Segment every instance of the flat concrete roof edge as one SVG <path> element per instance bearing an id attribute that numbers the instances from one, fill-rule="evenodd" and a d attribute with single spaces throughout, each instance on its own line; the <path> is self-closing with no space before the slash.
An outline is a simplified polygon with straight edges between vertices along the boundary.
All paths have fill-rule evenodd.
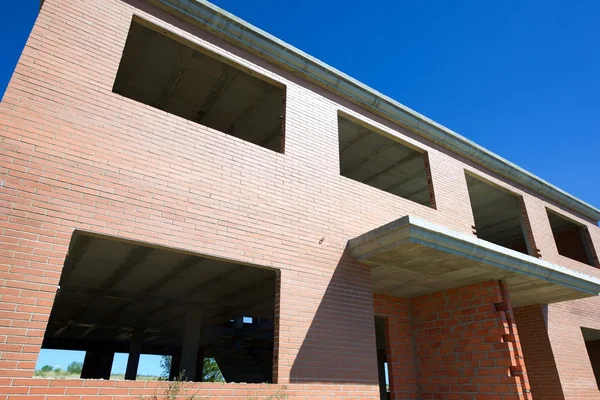
<path id="1" fill-rule="evenodd" d="M 568 193 L 449 129 L 369 87 L 328 65 L 250 24 L 205 0 L 147 0 L 148 2 L 181 15 L 204 29 L 209 30 L 251 52 L 326 88 L 357 104 L 409 129 L 425 138 L 538 193 L 594 221 L 600 221 L 600 210 Z"/>
<path id="2" fill-rule="evenodd" d="M 564 286 L 593 295 L 600 295 L 600 279 L 591 276 L 580 272 L 503 247 L 467 234 L 460 233 L 422 219 L 410 216 L 406 216 L 350 240 L 348 246 L 352 255 L 360 260 L 365 260 L 374 255 L 386 252 L 407 242 L 413 242 L 464 257 L 480 261 L 513 272 L 533 277 Z"/>

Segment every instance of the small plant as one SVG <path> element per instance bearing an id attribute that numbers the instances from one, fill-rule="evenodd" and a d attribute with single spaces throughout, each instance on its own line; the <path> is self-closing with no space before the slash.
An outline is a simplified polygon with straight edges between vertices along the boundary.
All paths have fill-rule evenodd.
<path id="1" fill-rule="evenodd" d="M 266 397 L 252 396 L 248 397 L 247 400 L 284 400 L 288 399 L 288 395 L 286 393 L 287 388 L 286 386 L 282 386 L 278 388 L 278 389 L 275 393 Z"/>
<path id="2" fill-rule="evenodd" d="M 164 384 L 162 384 L 152 396 L 150 396 L 149 400 L 176 400 L 183 398 L 181 393 L 185 388 L 185 387 L 192 383 L 185 380 L 185 375 L 182 371 L 173 381 L 163 380 Z M 195 394 L 184 398 L 187 400 L 192 400 L 197 398 Z M 162 391 L 162 395 L 158 393 Z M 142 399 L 146 399 L 143 396 Z"/>
<path id="3" fill-rule="evenodd" d="M 164 383 L 161 387 L 157 388 L 156 392 L 147 399 L 148 400 L 210 400 L 210 397 L 202 396 L 198 396 L 195 394 L 185 397 L 182 393 L 185 389 L 193 384 L 193 382 L 185 381 L 185 376 L 182 372 L 174 381 L 163 381 Z M 265 397 L 257 395 L 247 397 L 246 400 L 288 400 L 288 395 L 286 394 L 287 386 L 280 386 L 274 394 Z M 146 397 L 142 396 L 142 400 L 146 399 Z"/>

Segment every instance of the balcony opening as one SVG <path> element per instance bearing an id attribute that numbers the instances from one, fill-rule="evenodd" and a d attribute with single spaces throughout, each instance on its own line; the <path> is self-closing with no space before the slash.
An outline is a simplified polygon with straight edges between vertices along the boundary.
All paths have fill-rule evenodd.
<path id="1" fill-rule="evenodd" d="M 240 66 L 227 61 L 222 57 L 152 25 L 138 18 L 134 18 L 129 31 L 113 88 L 113 92 L 224 133 L 277 152 L 284 152 L 285 87 Z"/>
<path id="2" fill-rule="evenodd" d="M 588 355 L 593 371 L 597 385 L 600 391 L 600 330 L 593 329 L 587 328 L 582 327 L 581 329 L 585 342 L 586 348 Z"/>
<path id="3" fill-rule="evenodd" d="M 343 176 L 397 196 L 402 197 L 420 204 L 435 208 L 435 202 L 432 182 L 430 176 L 427 153 L 408 146 L 372 128 L 360 124 L 349 118 L 338 115 L 339 152 L 340 160 L 340 174 Z"/>
<path id="4" fill-rule="evenodd" d="M 547 213 L 552 231 L 559 254 L 577 261 L 594 266 L 594 255 L 586 240 L 587 234 L 587 228 L 581 225 L 571 221 L 547 209 Z"/>
<path id="5" fill-rule="evenodd" d="M 475 223 L 474 230 L 478 238 L 482 239 L 507 248 L 527 254 L 531 254 L 524 230 L 524 221 L 525 217 L 519 207 L 520 197 L 477 178 L 469 174 L 466 174 L 467 185 Z"/>
<path id="6" fill-rule="evenodd" d="M 276 278 L 275 271 L 219 259 L 215 259 L 108 237 L 74 232 L 43 341 L 40 358 L 53 349 L 75 351 L 73 360 L 81 363 L 79 370 L 70 372 L 84 379 L 124 379 L 179 378 L 191 381 L 218 380 L 253 383 L 272 382 Z M 40 371 L 39 376 L 50 376 L 48 371 Z M 53 361 L 42 361 L 52 367 Z"/>

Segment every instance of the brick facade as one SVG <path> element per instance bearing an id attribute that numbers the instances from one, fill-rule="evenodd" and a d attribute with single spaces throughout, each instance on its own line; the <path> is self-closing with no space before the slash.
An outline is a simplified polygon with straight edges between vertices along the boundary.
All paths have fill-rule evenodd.
<path id="1" fill-rule="evenodd" d="M 140 0 L 46 0 L 0 106 L 0 341 L 0 399 L 134 399 L 156 392 L 156 382 L 34 379 L 33 373 L 73 231 L 79 229 L 278 270 L 274 375 L 277 385 L 285 385 L 289 399 L 379 399 L 373 313 L 386 317 L 390 387 L 395 399 L 527 399 L 527 364 L 534 400 L 600 398 L 580 327 L 600 329 L 600 298 L 549 305 L 544 329 L 540 308 L 517 310 L 514 323 L 507 289 L 497 282 L 481 283 L 409 300 L 373 295 L 369 269 L 345 255 L 347 240 L 407 214 L 421 217 L 465 234 L 472 234 L 473 221 L 464 170 L 520 195 L 528 216 L 527 238 L 545 260 L 600 277 L 594 268 L 558 254 L 546 212 L 546 207 L 586 226 L 592 248 L 600 249 L 600 230 L 596 223 L 559 206 L 392 123 Z M 286 86 L 285 117 L 285 154 L 278 154 L 118 95 L 111 91 L 131 21 L 134 15 Z M 340 176 L 337 128 L 340 111 L 426 152 L 432 209 Z M 279 386 L 191 383 L 188 391 L 217 399 L 268 396 Z M 517 329 L 523 330 L 523 362 Z M 538 349 L 553 356 L 541 360 Z"/>

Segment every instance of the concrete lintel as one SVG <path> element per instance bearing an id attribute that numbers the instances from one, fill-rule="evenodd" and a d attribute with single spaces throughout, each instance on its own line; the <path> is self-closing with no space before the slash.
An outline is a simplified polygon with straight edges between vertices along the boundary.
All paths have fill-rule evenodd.
<path id="1" fill-rule="evenodd" d="M 551 184 L 451 130 L 369 87 L 345 74 L 216 6 L 205 0 L 147 0 L 151 3 L 179 16 L 264 59 L 320 86 L 388 119 L 453 152 L 489 169 L 594 221 L 600 221 L 600 210 Z"/>
<path id="2" fill-rule="evenodd" d="M 565 287 L 587 295 L 582 297 L 598 295 L 600 291 L 600 280 L 596 278 L 577 271 L 558 265 L 494 244 L 471 235 L 460 233 L 418 218 L 410 216 L 406 216 L 350 240 L 348 246 L 353 257 L 366 262 L 372 260 L 385 253 L 399 252 L 403 251 L 405 245 L 412 243 L 438 250 L 505 270 L 512 274 L 527 276 L 551 283 L 557 288 Z"/>

